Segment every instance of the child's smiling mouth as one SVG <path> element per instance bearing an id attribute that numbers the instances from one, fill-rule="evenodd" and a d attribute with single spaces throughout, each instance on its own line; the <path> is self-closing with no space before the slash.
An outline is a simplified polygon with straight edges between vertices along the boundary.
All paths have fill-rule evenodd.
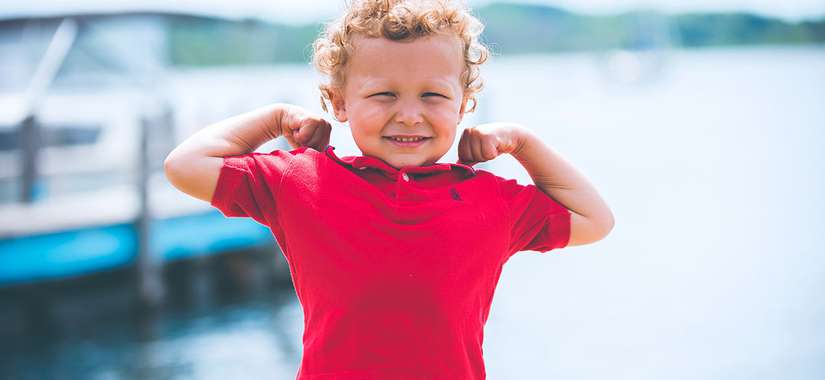
<path id="1" fill-rule="evenodd" d="M 382 136 L 382 138 L 388 140 L 393 144 L 402 147 L 416 147 L 421 145 L 431 138 L 426 136 L 404 135 L 395 135 L 393 136 Z"/>

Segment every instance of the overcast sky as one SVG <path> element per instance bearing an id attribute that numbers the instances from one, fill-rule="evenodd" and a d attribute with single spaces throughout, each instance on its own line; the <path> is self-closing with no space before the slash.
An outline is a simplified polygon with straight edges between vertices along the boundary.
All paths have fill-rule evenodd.
<path id="1" fill-rule="evenodd" d="M 238 17 L 251 16 L 296 23 L 328 19 L 344 7 L 345 0 L 146 0 L 139 1 L 133 0 L 5 0 L 0 7 L 0 16 L 46 14 L 81 11 L 146 10 L 187 10 Z M 569 0 L 497 0 L 499 1 L 539 3 L 562 7 L 570 10 L 588 13 L 603 14 L 638 8 L 652 8 L 671 13 L 690 11 L 742 10 L 794 20 L 817 18 L 825 15 L 825 0 Z M 490 2 L 490 0 L 468 0 L 471 7 L 477 7 Z"/>

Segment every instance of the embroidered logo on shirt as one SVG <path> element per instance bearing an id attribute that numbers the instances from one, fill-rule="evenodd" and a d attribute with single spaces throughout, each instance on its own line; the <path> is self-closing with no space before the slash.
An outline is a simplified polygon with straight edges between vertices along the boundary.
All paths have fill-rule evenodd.
<path id="1" fill-rule="evenodd" d="M 462 201 L 462 200 L 458 192 L 455 188 L 451 188 L 450 191 L 452 198 L 453 199 L 457 201 Z"/>

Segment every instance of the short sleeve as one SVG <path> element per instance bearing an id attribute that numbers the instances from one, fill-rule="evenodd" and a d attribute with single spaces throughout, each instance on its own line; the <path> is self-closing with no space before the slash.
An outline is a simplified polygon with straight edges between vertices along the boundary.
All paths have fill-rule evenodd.
<path id="1" fill-rule="evenodd" d="M 506 206 L 510 231 L 509 256 L 521 251 L 533 251 L 544 252 L 567 246 L 570 237 L 571 221 L 571 214 L 569 210 L 546 194 L 533 184 L 527 185 L 521 185 L 513 179 L 506 179 L 496 176 L 500 192 Z"/>
<path id="2" fill-rule="evenodd" d="M 269 153 L 253 152 L 241 155 L 224 157 L 216 187 L 210 204 L 227 217 L 249 217 L 262 224 L 273 227 L 277 222 L 276 198 L 281 186 L 283 177 L 288 171 L 293 158 L 293 153 L 281 150 L 276 150 Z"/>

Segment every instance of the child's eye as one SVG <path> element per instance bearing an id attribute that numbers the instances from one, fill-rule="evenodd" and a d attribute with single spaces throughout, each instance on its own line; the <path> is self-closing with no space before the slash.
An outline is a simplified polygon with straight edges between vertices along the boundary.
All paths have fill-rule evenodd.
<path id="1" fill-rule="evenodd" d="M 394 96 L 394 94 L 390 92 L 379 92 L 381 93 L 377 93 L 370 95 L 370 97 L 375 96 Z"/>
<path id="2" fill-rule="evenodd" d="M 429 96 L 435 96 L 444 98 L 448 99 L 448 97 L 444 95 L 437 93 L 432 92 L 428 92 L 422 95 L 426 97 Z"/>

